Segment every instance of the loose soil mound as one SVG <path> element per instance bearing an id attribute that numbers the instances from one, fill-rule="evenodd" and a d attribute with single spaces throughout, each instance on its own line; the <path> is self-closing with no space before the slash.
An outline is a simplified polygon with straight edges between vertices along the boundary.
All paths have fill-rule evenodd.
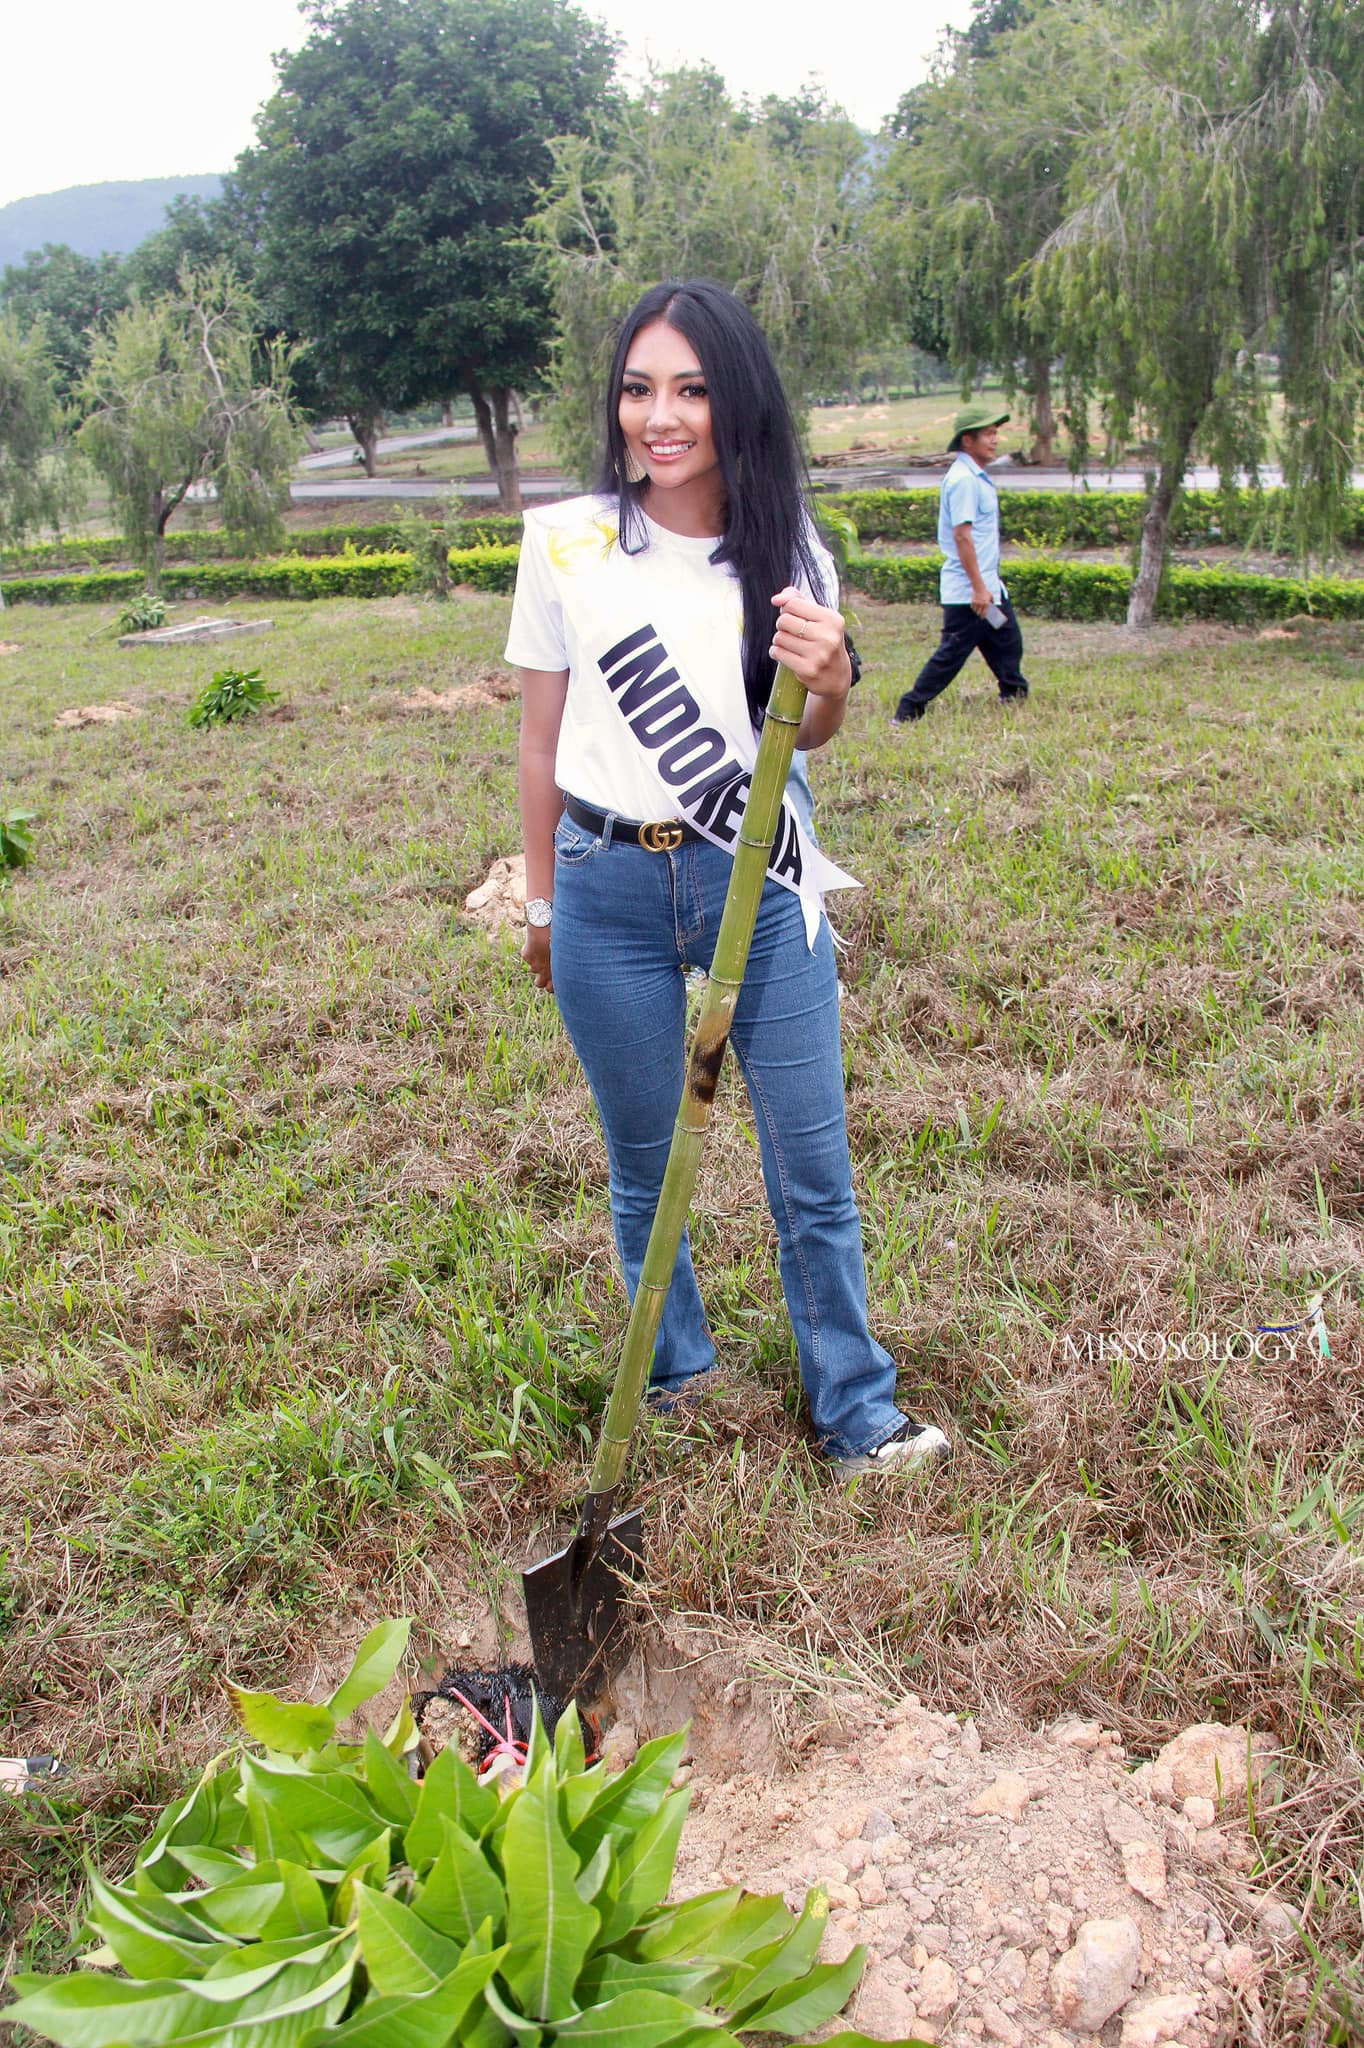
<path id="1" fill-rule="evenodd" d="M 112 700 L 105 703 L 68 707 L 54 715 L 54 725 L 59 729 L 76 729 L 96 725 L 110 725 L 139 715 L 138 707 L 125 700 Z"/>
<path id="2" fill-rule="evenodd" d="M 1035 1735 L 1009 1727 L 987 1737 L 973 1720 L 928 1710 L 913 1693 L 890 1705 L 853 1692 L 795 1700 L 732 1675 L 736 1664 L 675 1625 L 654 1630 L 617 1685 L 603 1753 L 622 1768 L 642 1742 L 691 1721 L 690 1751 L 679 1775 L 694 1795 L 673 1887 L 678 1897 L 737 1883 L 799 1903 L 809 1886 L 826 1886 L 832 1910 L 822 1960 L 839 1961 L 859 1942 L 869 1950 L 866 1972 L 845 2020 L 876 2036 L 971 2048 L 980 2040 L 1052 2048 L 1151 2048 L 1165 2042 L 1200 2048 L 1256 2034 L 1263 2023 L 1260 1989 L 1265 1969 L 1296 1937 L 1287 1909 L 1246 1882 L 1255 1854 L 1244 1827 L 1248 1765 L 1259 1798 L 1269 1777 L 1265 1745 L 1242 1728 L 1191 1727 L 1135 1771 L 1114 1731 L 1072 1716 Z M 463 1731 L 422 1719 L 434 1749 Z"/>

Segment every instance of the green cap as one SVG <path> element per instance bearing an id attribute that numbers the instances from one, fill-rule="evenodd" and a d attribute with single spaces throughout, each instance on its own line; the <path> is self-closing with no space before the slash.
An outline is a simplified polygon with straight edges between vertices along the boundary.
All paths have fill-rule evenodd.
<path id="1" fill-rule="evenodd" d="M 975 405 L 966 407 L 957 414 L 953 424 L 953 433 L 948 445 L 948 452 L 959 451 L 964 433 L 1001 425 L 1009 421 L 1011 416 L 1007 411 L 999 412 L 987 406 Z"/>

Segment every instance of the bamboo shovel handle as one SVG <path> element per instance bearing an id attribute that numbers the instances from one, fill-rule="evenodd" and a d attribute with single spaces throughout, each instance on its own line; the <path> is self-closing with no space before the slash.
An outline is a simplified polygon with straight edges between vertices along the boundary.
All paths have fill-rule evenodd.
<path id="1" fill-rule="evenodd" d="M 595 1497 L 618 1487 L 645 1390 L 646 1377 L 689 1209 L 704 1139 L 741 988 L 796 738 L 805 707 L 806 688 L 787 667 L 778 666 L 743 816 L 705 997 L 691 1043 L 685 1084 L 660 1193 L 589 1485 Z"/>

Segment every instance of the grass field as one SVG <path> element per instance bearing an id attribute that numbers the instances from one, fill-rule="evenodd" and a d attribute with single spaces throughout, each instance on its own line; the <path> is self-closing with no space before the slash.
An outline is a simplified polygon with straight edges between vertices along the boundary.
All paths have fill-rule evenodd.
<path id="1" fill-rule="evenodd" d="M 886 712 L 932 639 L 931 613 L 863 604 L 867 676 L 814 788 L 826 843 L 868 886 L 839 902 L 849 1109 L 876 1325 L 901 1360 L 904 1402 L 957 1438 L 951 1473 L 929 1487 L 844 1494 L 825 1482 L 804 1432 L 746 1104 L 727 1080 L 700 1191 L 697 1254 L 730 1388 L 687 1456 L 668 1423 L 648 1422 L 635 1462 L 658 1604 L 705 1617 L 753 1667 L 802 1688 L 854 1671 L 876 1688 L 1038 1723 L 1064 1709 L 1101 1715 L 1140 1754 L 1190 1720 L 1251 1718 L 1284 1748 L 1292 1800 L 1260 1822 L 1263 1860 L 1298 1888 L 1328 1976 L 1350 1980 L 1360 1936 L 1364 1275 L 1364 641 L 1356 627 L 1273 634 L 1032 626 L 1027 710 L 1003 714 L 977 664 L 920 726 L 892 733 Z M 0 1752 L 51 1749 L 84 1767 L 78 1796 L 0 1808 L 9 1937 L 28 1962 L 62 1954 L 77 1925 L 81 1854 L 112 1858 L 226 1728 L 221 1681 L 297 1685 L 379 1613 L 409 1610 L 432 1645 L 491 1613 L 576 1500 L 624 1298 L 612 1270 L 604 1156 L 554 1010 L 528 986 L 515 951 L 461 921 L 463 896 L 514 843 L 515 707 L 408 716 L 404 694 L 471 678 L 499 654 L 507 603 L 478 597 L 445 610 L 411 600 L 283 606 L 250 651 L 283 701 L 251 725 L 194 734 L 184 711 L 218 650 L 118 651 L 111 614 L 27 611 L 0 620 L 0 808 L 36 812 L 32 863 L 0 884 Z M 1295 1322 L 1320 1292 L 1332 1357 L 1302 1333 L 1250 1355 L 1257 1325 Z M 60 709 L 120 698 L 139 714 L 114 728 L 55 729 Z M 1266 2039 L 1303 2038 L 1302 1988 L 1285 1992 Z"/>

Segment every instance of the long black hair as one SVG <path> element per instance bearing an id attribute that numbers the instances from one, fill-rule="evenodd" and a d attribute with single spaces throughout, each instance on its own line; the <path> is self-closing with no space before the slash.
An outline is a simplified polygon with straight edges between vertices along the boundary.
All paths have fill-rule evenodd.
<path id="1" fill-rule="evenodd" d="M 830 602 L 805 502 L 806 470 L 788 400 L 762 330 L 742 300 L 713 280 L 661 282 L 642 297 L 621 325 L 607 389 L 606 448 L 599 488 L 620 500 L 620 546 L 633 555 L 648 545 L 640 510 L 649 486 L 631 477 L 618 413 L 625 368 L 638 332 L 659 319 L 681 332 L 695 350 L 709 393 L 711 429 L 725 493 L 724 533 L 710 560 L 734 566 L 740 585 L 744 623 L 743 668 L 746 696 L 755 727 L 761 721 L 776 673 L 768 651 L 775 622 L 771 599 L 776 592 L 803 577 L 820 602 Z"/>

